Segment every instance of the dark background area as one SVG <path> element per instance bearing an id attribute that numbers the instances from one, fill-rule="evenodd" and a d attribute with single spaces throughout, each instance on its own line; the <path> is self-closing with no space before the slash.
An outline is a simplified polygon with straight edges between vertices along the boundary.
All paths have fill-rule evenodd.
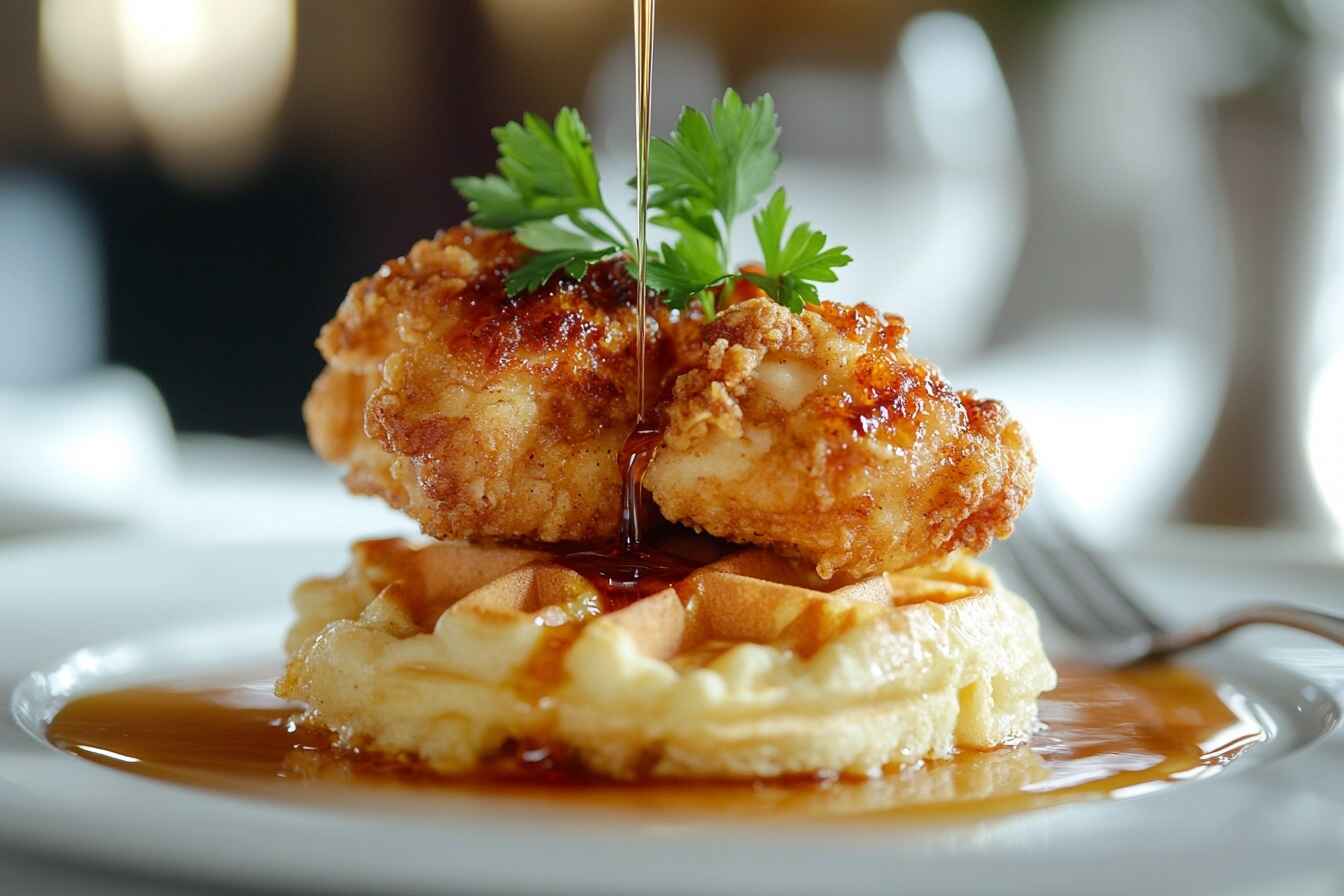
<path id="1" fill-rule="evenodd" d="M 101 246 L 104 287 L 106 360 L 144 371 L 162 391 L 177 428 L 245 434 L 302 433 L 297 407 L 321 364 L 310 344 L 350 283 L 406 249 L 416 237 L 461 219 L 465 209 L 447 181 L 452 172 L 482 170 L 494 162 L 488 132 L 496 97 L 478 87 L 489 41 L 481 13 L 473 3 L 398 2 L 300 3 L 292 90 L 280 112 L 274 145 L 262 163 L 224 184 L 183 182 L 155 162 L 146 146 L 133 139 L 112 148 L 82 146 L 64 137 L 45 103 L 37 48 L 39 5 L 15 1 L 0 8 L 0 47 L 11 71 L 0 91 L 9 126 L 0 131 L 0 170 L 29 172 L 64 183 L 92 214 Z M 326 76 L 356 54 L 378 69 L 381 53 L 388 53 L 387 70 L 368 84 L 368 70 Z M 380 24 L 395 31 L 395 38 L 374 31 Z"/>

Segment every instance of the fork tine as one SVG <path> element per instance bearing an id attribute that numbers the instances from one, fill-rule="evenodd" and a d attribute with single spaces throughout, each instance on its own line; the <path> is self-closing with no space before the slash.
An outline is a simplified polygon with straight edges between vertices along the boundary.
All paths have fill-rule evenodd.
<path id="1" fill-rule="evenodd" d="M 1038 534 L 1039 528 L 1027 520 L 1028 514 L 1020 518 L 1014 536 L 1006 544 L 1024 577 L 1044 606 L 1067 631 L 1083 639 L 1100 640 L 1112 637 L 1115 633 L 1115 623 L 1098 612 L 1095 602 L 1080 599 L 1079 595 L 1087 589 L 1070 565 L 1063 563 L 1058 552 L 1050 549 Z"/>
<path id="2" fill-rule="evenodd" d="M 1123 616 L 1122 629 L 1113 630 L 1113 634 L 1158 633 L 1164 629 L 1140 604 L 1132 595 L 1127 587 L 1118 580 L 1094 550 L 1083 542 L 1071 525 L 1062 518 L 1057 503 L 1048 489 L 1042 489 L 1037 501 L 1038 517 L 1047 523 L 1057 543 L 1062 545 L 1084 570 L 1086 575 L 1097 587 L 1080 590 L 1079 599 L 1091 602 L 1099 607 L 1096 612 L 1106 612 L 1109 618 L 1118 620 Z"/>
<path id="3" fill-rule="evenodd" d="M 1041 570 L 1041 563 L 1025 545 L 1025 538 L 1019 533 L 1015 533 L 1017 537 L 1003 543 L 1026 584 L 1030 589 L 1034 603 L 1049 614 L 1064 630 L 1073 635 L 1086 638 L 1091 636 L 1089 626 L 1075 617 L 1076 609 L 1071 604 L 1058 600 L 1053 581 L 1044 579 Z"/>

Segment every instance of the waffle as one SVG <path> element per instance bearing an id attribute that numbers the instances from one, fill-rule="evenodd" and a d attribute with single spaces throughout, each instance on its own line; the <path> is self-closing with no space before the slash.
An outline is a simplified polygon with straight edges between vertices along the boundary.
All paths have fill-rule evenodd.
<path id="1" fill-rule="evenodd" d="M 306 705 L 303 722 L 330 730 L 342 746 L 380 753 L 449 774 L 470 772 L 502 755 L 560 755 L 592 772 L 614 778 L 766 778 L 823 772 L 870 776 L 965 748 L 983 749 L 1023 741 L 1035 730 L 1037 695 L 1055 685 L 1055 675 L 1041 649 L 1035 617 L 1025 601 L 1000 586 L 989 567 L 957 554 L 938 564 L 854 581 L 822 580 L 802 566 L 761 550 L 744 550 L 706 565 L 673 587 L 625 606 L 609 606 L 588 581 L 541 552 L 505 547 L 382 540 L 357 543 L 351 567 L 339 577 L 312 579 L 295 590 L 298 617 L 287 643 L 290 660 L 276 693 Z"/>

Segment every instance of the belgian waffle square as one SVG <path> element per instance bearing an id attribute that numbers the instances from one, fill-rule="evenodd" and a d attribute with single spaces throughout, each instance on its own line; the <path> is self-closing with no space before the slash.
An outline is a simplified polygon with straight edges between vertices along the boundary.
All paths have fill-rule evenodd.
<path id="1" fill-rule="evenodd" d="M 757 549 L 731 554 L 696 571 L 675 586 L 628 605 L 610 606 L 588 581 L 541 552 L 505 547 L 386 540 L 357 543 L 351 567 L 339 577 L 309 580 L 295 591 L 298 616 L 287 645 L 292 658 L 276 692 L 307 705 L 304 722 L 330 729 L 342 745 L 399 757 L 447 774 L 468 772 L 520 744 L 565 754 L 595 773 L 612 777 L 761 778 L 828 772 L 869 776 L 965 748 L 982 749 L 1026 739 L 1036 727 L 1036 697 L 1055 684 L 1030 607 L 999 584 L 989 567 L 961 555 L 931 566 L 851 580 L 822 580 L 804 566 Z"/>

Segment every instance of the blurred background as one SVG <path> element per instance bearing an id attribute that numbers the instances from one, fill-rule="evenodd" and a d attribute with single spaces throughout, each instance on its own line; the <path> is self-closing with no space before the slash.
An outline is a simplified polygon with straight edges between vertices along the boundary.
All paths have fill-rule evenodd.
<path id="1" fill-rule="evenodd" d="M 1023 417 L 1039 448 L 1045 484 L 1096 538 L 1124 539 L 1178 527 L 1225 527 L 1337 546 L 1344 501 L 1344 7 L 1336 0 L 996 0 L 956 3 L 903 0 L 684 0 L 659 7 L 654 132 L 669 130 L 681 103 L 703 106 L 726 86 L 774 93 L 784 126 L 782 178 L 801 214 L 818 222 L 857 259 L 830 295 L 873 303 L 910 319 L 915 350 L 939 361 L 955 385 L 973 384 Z M 345 538 L 407 525 L 371 501 L 349 499 L 303 444 L 299 404 L 321 364 L 311 342 L 351 282 L 465 212 L 448 178 L 493 166 L 492 124 L 577 104 L 593 131 L 609 188 L 632 171 L 632 54 L 627 0 L 15 0 L 0 5 L 0 274 L 0 536 L 127 524 L 209 539 L 298 533 Z"/>

